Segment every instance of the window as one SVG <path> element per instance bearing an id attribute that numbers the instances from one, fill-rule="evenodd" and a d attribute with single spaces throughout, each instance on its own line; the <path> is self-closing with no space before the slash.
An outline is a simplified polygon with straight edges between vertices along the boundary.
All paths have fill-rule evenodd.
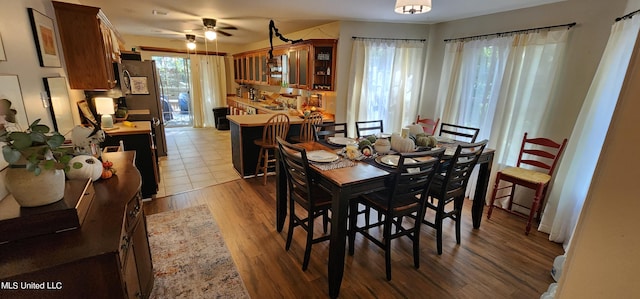
<path id="1" fill-rule="evenodd" d="M 163 118 L 166 127 L 185 126 L 191 126 L 193 117 L 191 97 L 190 72 L 190 61 L 188 58 L 165 56 L 151 56 L 156 63 L 160 79 L 161 98 L 162 102 Z"/>

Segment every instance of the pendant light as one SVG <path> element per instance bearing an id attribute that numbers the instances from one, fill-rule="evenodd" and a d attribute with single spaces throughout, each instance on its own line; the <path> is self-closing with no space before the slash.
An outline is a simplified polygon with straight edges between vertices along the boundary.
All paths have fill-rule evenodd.
<path id="1" fill-rule="evenodd" d="M 431 4 L 431 0 L 396 0 L 395 11 L 396 13 L 405 14 L 418 14 L 425 13 L 430 11 L 432 6 Z"/>

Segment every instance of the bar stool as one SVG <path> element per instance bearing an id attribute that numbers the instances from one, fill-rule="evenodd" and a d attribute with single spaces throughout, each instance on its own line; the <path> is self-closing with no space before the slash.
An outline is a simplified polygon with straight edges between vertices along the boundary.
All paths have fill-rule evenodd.
<path id="1" fill-rule="evenodd" d="M 274 168 L 276 160 L 273 152 L 277 145 L 276 137 L 279 137 L 285 139 L 288 133 L 290 121 L 287 115 L 283 113 L 279 113 L 272 116 L 265 124 L 263 131 L 263 135 L 262 139 L 254 140 L 254 143 L 260 147 L 258 161 L 256 167 L 255 176 L 257 177 L 260 171 L 262 172 L 264 177 L 264 185 L 266 185 L 267 175 L 270 164 L 272 164 Z"/>

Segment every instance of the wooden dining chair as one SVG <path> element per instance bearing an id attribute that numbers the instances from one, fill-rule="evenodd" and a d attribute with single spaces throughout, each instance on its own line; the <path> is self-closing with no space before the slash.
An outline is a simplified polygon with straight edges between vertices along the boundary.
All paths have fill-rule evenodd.
<path id="1" fill-rule="evenodd" d="M 465 142 L 474 143 L 478 135 L 480 129 L 478 128 L 469 127 L 446 123 L 442 122 L 440 129 L 439 136 L 450 137 L 455 140 L 463 141 Z M 461 137 L 465 140 L 460 140 Z"/>
<path id="2" fill-rule="evenodd" d="M 282 165 L 287 176 L 289 209 L 289 225 L 286 243 L 286 250 L 288 251 L 291 245 L 294 227 L 301 226 L 307 233 L 304 257 L 302 268 L 303 272 L 307 269 L 310 258 L 312 244 L 329 240 L 330 235 L 327 234 L 327 230 L 330 219 L 328 213 L 331 207 L 331 202 L 332 196 L 328 191 L 320 187 L 314 183 L 310 175 L 311 171 L 305 149 L 286 142 L 283 138 L 277 137 L 277 141 L 282 160 Z M 314 239 L 314 225 L 315 219 L 321 216 L 323 219 L 323 225 L 324 235 Z M 301 217 L 296 212 L 296 205 L 302 208 L 306 211 L 306 215 Z"/>
<path id="3" fill-rule="evenodd" d="M 315 125 L 323 124 L 323 116 L 321 112 L 313 112 L 304 118 L 303 122 L 300 127 L 300 136 L 293 136 L 289 139 L 294 143 L 314 141 L 316 128 Z"/>
<path id="4" fill-rule="evenodd" d="M 263 130 L 263 137 L 260 139 L 254 140 L 254 143 L 260 147 L 259 154 L 255 175 L 257 177 L 259 173 L 263 173 L 264 179 L 264 185 L 266 185 L 268 170 L 275 166 L 276 161 L 274 151 L 277 146 L 276 139 L 277 137 L 286 138 L 289 128 L 289 117 L 283 113 L 275 114 L 265 123 Z"/>
<path id="5" fill-rule="evenodd" d="M 533 216 L 537 214 L 537 220 L 540 221 L 542 209 L 548 186 L 558 162 L 567 142 L 566 137 L 561 144 L 546 138 L 528 138 L 525 132 L 523 139 L 517 163 L 515 167 L 508 167 L 502 170 L 497 173 L 487 215 L 489 220 L 495 206 L 494 204 L 496 199 L 508 197 L 508 206 L 505 210 L 511 213 L 528 218 L 525 230 L 525 234 L 529 234 L 531 228 Z M 531 206 L 529 207 L 530 213 L 526 215 L 513 210 L 513 205 L 524 206 L 513 202 L 513 200 L 516 184 L 536 191 Z M 497 196 L 497 191 L 510 188 L 508 195 Z M 511 184 L 503 187 L 499 187 L 500 181 L 504 181 Z M 523 168 L 525 165 L 532 168 Z"/>
<path id="6" fill-rule="evenodd" d="M 471 173 L 487 143 L 487 139 L 477 143 L 458 145 L 454 154 L 452 157 L 445 157 L 442 161 L 442 165 L 439 173 L 435 175 L 428 196 L 436 200 L 434 202 L 425 201 L 425 217 L 421 219 L 424 224 L 436 229 L 437 249 L 438 255 L 442 254 L 442 240 L 443 220 L 448 218 L 455 221 L 456 237 L 456 243 L 460 245 L 461 218 L 463 205 L 465 198 L 465 192 Z M 434 211 L 433 215 L 429 215 L 428 211 Z"/>
<path id="7" fill-rule="evenodd" d="M 371 121 L 359 121 L 355 122 L 356 126 L 357 137 L 367 137 L 365 136 L 381 133 L 383 132 L 383 121 L 381 120 L 373 120 Z"/>
<path id="8" fill-rule="evenodd" d="M 435 120 L 427 118 L 425 118 L 421 119 L 419 114 L 415 123 L 421 125 L 423 129 L 425 134 L 432 136 L 434 136 L 438 126 L 440 119 L 439 118 Z"/>
<path id="9" fill-rule="evenodd" d="M 352 212 L 349 216 L 349 254 L 354 255 L 354 247 L 356 232 L 361 234 L 385 251 L 386 278 L 391 281 L 391 240 L 406 236 L 413 242 L 414 268 L 419 268 L 420 247 L 419 249 L 421 220 L 424 216 L 424 207 L 428 193 L 434 174 L 438 172 L 441 159 L 444 153 L 444 147 L 436 150 L 410 153 L 401 153 L 399 160 L 392 179 L 388 181 L 388 185 L 386 190 L 371 193 L 361 196 L 355 200 L 350 201 L 350 210 L 355 211 L 359 203 L 374 210 L 381 216 L 377 222 L 358 227 L 358 214 Z M 402 223 L 405 216 L 409 216 L 413 220 Z M 382 235 L 372 228 L 378 228 L 382 229 Z M 412 158 L 416 163 L 407 163 Z"/>
<path id="10" fill-rule="evenodd" d="M 326 140 L 327 137 L 333 137 L 337 135 L 343 135 L 340 137 L 348 137 L 347 124 L 345 123 L 323 123 L 321 124 L 315 124 L 314 126 L 315 130 L 314 135 L 315 133 L 315 140 L 317 141 Z"/>

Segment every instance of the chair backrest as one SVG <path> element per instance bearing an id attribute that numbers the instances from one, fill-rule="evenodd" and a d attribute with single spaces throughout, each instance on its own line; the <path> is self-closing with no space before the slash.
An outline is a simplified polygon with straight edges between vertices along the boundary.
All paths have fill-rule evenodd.
<path id="1" fill-rule="evenodd" d="M 323 122 L 323 118 L 322 113 L 318 112 L 314 112 L 306 116 L 300 128 L 300 142 L 307 142 L 315 140 L 315 132 L 316 130 L 315 125 L 322 124 Z"/>
<path id="2" fill-rule="evenodd" d="M 276 137 L 286 138 L 289 128 L 289 118 L 286 114 L 282 113 L 278 113 L 273 115 L 265 124 L 263 131 L 263 143 L 267 144 L 271 144 L 276 145 Z"/>
<path id="3" fill-rule="evenodd" d="M 552 175 L 553 172 L 565 147 L 567 142 L 566 137 L 560 144 L 550 139 L 544 138 L 527 138 L 528 134 L 525 132 L 522 143 L 517 164 L 517 168 L 524 164 L 525 164 L 544 169 L 548 175 Z"/>
<path id="4" fill-rule="evenodd" d="M 425 133 L 432 136 L 435 135 L 436 130 L 440 120 L 439 118 L 435 120 L 427 118 L 421 119 L 419 114 L 417 117 L 416 124 L 420 124 L 422 126 Z"/>
<path id="5" fill-rule="evenodd" d="M 383 132 L 383 121 L 381 120 L 373 120 L 371 121 L 358 121 L 354 124 L 356 124 L 357 137 L 363 137 L 374 134 L 381 133 Z"/>
<path id="6" fill-rule="evenodd" d="M 439 172 L 439 168 L 445 148 L 439 148 L 431 151 L 424 151 L 409 153 L 399 153 L 400 157 L 398 163 L 389 193 L 390 197 L 389 204 L 396 198 L 407 198 L 407 196 L 420 196 L 421 200 L 426 200 L 426 196 L 435 173 Z M 414 159 L 417 163 L 405 163 L 405 159 Z"/>
<path id="7" fill-rule="evenodd" d="M 283 138 L 277 137 L 277 143 L 280 154 L 281 162 L 286 174 L 288 184 L 289 196 L 298 202 L 309 202 L 310 206 L 313 205 L 311 193 L 311 182 L 308 158 L 305 149 L 286 142 Z"/>
<path id="8" fill-rule="evenodd" d="M 325 123 L 319 124 L 314 125 L 315 129 L 315 141 L 324 140 L 328 137 L 333 137 L 337 134 L 342 134 L 342 137 L 348 137 L 347 127 L 347 123 Z"/>
<path id="9" fill-rule="evenodd" d="M 443 122 L 440 129 L 439 136 L 443 136 L 445 133 L 445 137 L 449 136 L 456 140 L 463 141 L 471 143 L 475 142 L 479 132 L 479 128 L 475 128 L 445 123 Z M 467 138 L 466 140 L 462 140 L 456 139 L 460 137 Z"/>
<path id="10" fill-rule="evenodd" d="M 459 196 L 464 196 L 466 187 L 473 169 L 477 163 L 482 152 L 487 144 L 488 140 L 484 140 L 477 143 L 463 144 L 458 144 L 458 145 L 454 154 L 450 159 L 443 160 L 444 165 L 441 167 L 445 168 L 445 172 L 443 180 L 443 185 L 446 198 L 449 198 Z"/>

